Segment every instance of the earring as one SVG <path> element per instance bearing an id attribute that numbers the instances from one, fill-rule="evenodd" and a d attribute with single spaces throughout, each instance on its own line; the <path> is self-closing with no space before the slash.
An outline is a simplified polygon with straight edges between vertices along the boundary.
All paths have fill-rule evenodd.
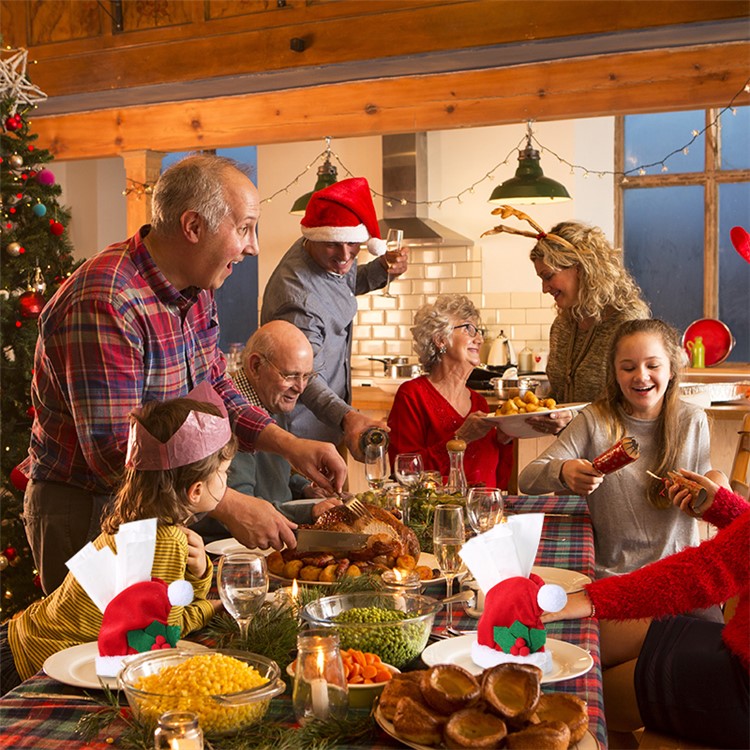
<path id="1" fill-rule="evenodd" d="M 444 345 L 443 345 L 438 349 L 438 353 L 442 355 L 446 353 L 447 349 L 448 348 Z"/>

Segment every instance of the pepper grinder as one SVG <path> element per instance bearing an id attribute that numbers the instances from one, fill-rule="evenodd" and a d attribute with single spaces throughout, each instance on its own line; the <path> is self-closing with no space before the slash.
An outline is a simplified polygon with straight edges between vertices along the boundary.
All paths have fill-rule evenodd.
<path id="1" fill-rule="evenodd" d="M 450 466 L 446 491 L 451 494 L 458 493 L 465 496 L 467 489 L 467 482 L 464 467 L 464 455 L 466 448 L 466 442 L 458 438 L 454 438 L 446 443 L 446 448 L 449 454 Z"/>

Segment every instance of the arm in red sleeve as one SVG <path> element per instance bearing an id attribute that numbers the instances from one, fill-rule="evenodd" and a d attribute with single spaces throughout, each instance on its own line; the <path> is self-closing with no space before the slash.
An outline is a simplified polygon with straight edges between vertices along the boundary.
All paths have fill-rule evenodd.
<path id="1" fill-rule="evenodd" d="M 746 512 L 750 506 L 747 501 L 739 495 L 721 486 L 716 493 L 713 502 L 703 515 L 703 520 L 707 521 L 719 528 L 723 528 L 729 525 L 739 516 Z"/>

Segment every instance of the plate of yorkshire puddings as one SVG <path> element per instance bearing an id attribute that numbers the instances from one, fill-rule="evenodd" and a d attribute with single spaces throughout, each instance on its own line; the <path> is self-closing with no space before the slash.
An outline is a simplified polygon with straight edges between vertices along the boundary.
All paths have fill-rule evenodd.
<path id="1" fill-rule="evenodd" d="M 543 416 L 567 410 L 575 413 L 586 407 L 589 402 L 581 402 L 558 404 L 552 398 L 540 399 L 531 392 L 527 392 L 524 397 L 517 397 L 509 399 L 499 406 L 494 416 L 485 416 L 484 420 L 491 423 L 507 435 L 516 438 L 538 438 L 548 434 L 535 428 L 529 417 Z"/>
<path id="2" fill-rule="evenodd" d="M 600 745 L 589 729 L 589 719 L 586 703 L 577 696 L 562 692 L 541 692 L 542 671 L 536 666 L 513 663 L 505 663 L 486 670 L 476 677 L 458 665 L 442 664 L 428 669 L 397 674 L 385 685 L 375 712 L 375 720 L 385 732 L 405 745 L 420 750 L 432 748 L 544 748 L 548 750 L 599 750 Z"/>

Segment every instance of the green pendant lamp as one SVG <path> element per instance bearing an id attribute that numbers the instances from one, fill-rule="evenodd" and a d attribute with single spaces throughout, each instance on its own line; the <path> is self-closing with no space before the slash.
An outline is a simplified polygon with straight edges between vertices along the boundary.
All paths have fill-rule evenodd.
<path id="1" fill-rule="evenodd" d="M 317 181 L 313 190 L 300 196 L 294 203 L 290 212 L 293 215 L 303 216 L 310 199 L 314 193 L 331 185 L 337 182 L 337 169 L 330 161 L 331 152 L 330 147 L 330 137 L 326 137 L 327 142 L 325 154 L 325 162 L 317 169 Z"/>
<path id="2" fill-rule="evenodd" d="M 550 178 L 544 176 L 540 163 L 540 154 L 532 145 L 532 137 L 531 124 L 527 122 L 527 142 L 525 148 L 519 151 L 518 159 L 519 163 L 515 176 L 505 181 L 493 190 L 489 202 L 499 204 L 539 204 L 568 201 L 571 197 L 564 185 Z"/>

